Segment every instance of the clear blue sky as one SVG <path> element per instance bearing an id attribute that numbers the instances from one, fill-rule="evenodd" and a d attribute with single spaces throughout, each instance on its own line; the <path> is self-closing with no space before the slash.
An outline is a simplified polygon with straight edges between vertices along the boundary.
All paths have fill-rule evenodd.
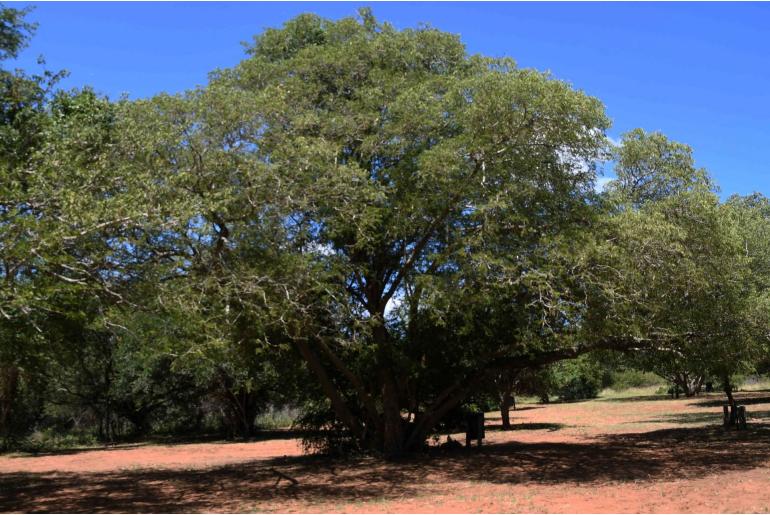
<path id="1" fill-rule="evenodd" d="M 770 4 L 680 3 L 187 3 L 32 3 L 37 6 L 30 18 L 40 25 L 36 36 L 17 64 L 31 70 L 38 55 L 44 55 L 50 69 L 67 68 L 71 73 L 64 86 L 91 85 L 114 99 L 125 91 L 134 99 L 163 91 L 174 92 L 205 83 L 208 71 L 234 65 L 244 57 L 240 42 L 301 12 L 314 12 L 331 19 L 354 14 L 359 5 L 371 5 L 376 16 L 402 29 L 423 22 L 461 36 L 470 52 L 513 57 L 522 66 L 545 70 L 602 100 L 613 123 L 611 137 L 636 127 L 663 132 L 672 138 L 693 145 L 698 164 L 709 169 L 722 189 L 722 195 L 760 191 L 770 196 L 770 167 L 767 163 L 770 132 Z"/>

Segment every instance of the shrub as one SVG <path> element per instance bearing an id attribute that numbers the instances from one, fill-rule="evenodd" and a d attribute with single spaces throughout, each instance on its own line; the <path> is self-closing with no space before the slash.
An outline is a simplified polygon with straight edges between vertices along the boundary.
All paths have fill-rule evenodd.
<path id="1" fill-rule="evenodd" d="M 286 407 L 282 408 L 270 407 L 267 411 L 261 414 L 256 417 L 256 426 L 261 429 L 278 429 L 287 428 L 293 425 L 298 416 L 298 409 Z"/>
<path id="2" fill-rule="evenodd" d="M 336 419 L 329 401 L 325 400 L 307 400 L 299 415 L 292 425 L 293 428 L 303 431 L 302 444 L 305 452 L 332 455 L 345 455 L 356 454 L 362 451 L 360 444 L 345 426 Z"/>
<path id="3" fill-rule="evenodd" d="M 593 380 L 593 378 L 585 376 L 576 376 L 570 378 L 567 382 L 561 385 L 558 391 L 559 398 L 566 401 L 588 399 L 597 397 L 602 383 Z"/>
<path id="4" fill-rule="evenodd" d="M 556 393 L 561 400 L 569 401 L 576 400 L 588 399 L 597 397 L 602 387 L 602 380 L 603 372 L 602 368 L 597 366 L 589 357 L 583 357 L 578 359 L 564 362 L 557 364 L 554 368 L 554 374 L 556 385 Z"/>
<path id="5" fill-rule="evenodd" d="M 664 380 L 654 373 L 641 371 L 634 369 L 626 369 L 612 372 L 610 385 L 607 385 L 614 390 L 619 391 L 634 388 L 639 388 L 655 386 L 663 384 Z"/>
<path id="6" fill-rule="evenodd" d="M 79 447 L 93 446 L 97 444 L 97 440 L 94 434 L 86 432 L 75 432 L 61 433 L 50 428 L 34 431 L 20 442 L 18 449 L 22 451 L 35 454 L 64 449 L 69 449 Z"/>

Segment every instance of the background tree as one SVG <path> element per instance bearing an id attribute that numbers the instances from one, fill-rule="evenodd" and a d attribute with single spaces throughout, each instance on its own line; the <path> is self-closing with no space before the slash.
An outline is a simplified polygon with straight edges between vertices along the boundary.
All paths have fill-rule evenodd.
<path id="1" fill-rule="evenodd" d="M 30 158 L 39 147 L 47 120 L 45 102 L 59 75 L 47 72 L 42 75 L 28 75 L 19 70 L 10 71 L 2 67 L 3 61 L 15 57 L 27 44 L 36 27 L 24 20 L 29 9 L 16 9 L 0 4 L 0 281 L 0 349 L 0 435 L 5 443 L 31 424 L 39 410 L 42 388 L 40 381 L 30 372 L 45 367 L 44 361 L 40 359 L 40 331 L 29 311 L 26 300 L 29 295 L 28 284 L 33 270 L 26 258 L 23 221 L 28 218 L 30 207 L 15 194 L 26 187 L 26 171 Z"/>
<path id="2" fill-rule="evenodd" d="M 689 147 L 668 141 L 664 136 L 636 130 L 626 135 L 618 151 L 616 171 L 618 178 L 608 190 L 613 212 L 608 218 L 613 248 L 603 248 L 607 256 L 616 256 L 606 269 L 618 279 L 617 296 L 606 305 L 618 319 L 612 323 L 650 336 L 658 342 L 636 353 L 637 363 L 672 381 L 689 396 L 697 393 L 705 376 L 724 378 L 745 369 L 760 356 L 767 343 L 767 337 L 755 310 L 762 305 L 765 288 L 752 269 L 752 257 L 744 251 L 747 225 L 736 218 L 731 207 L 720 203 L 705 172 L 695 168 Z"/>

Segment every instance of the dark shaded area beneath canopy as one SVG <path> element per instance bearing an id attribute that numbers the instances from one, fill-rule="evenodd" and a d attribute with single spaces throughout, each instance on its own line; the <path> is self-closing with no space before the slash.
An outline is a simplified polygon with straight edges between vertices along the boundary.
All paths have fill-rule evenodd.
<path id="1" fill-rule="evenodd" d="M 761 394 L 746 393 L 736 392 L 734 396 L 736 403 L 740 405 L 745 405 L 766 404 L 770 403 L 770 394 L 764 392 Z M 712 398 L 696 401 L 696 405 L 707 407 L 720 407 L 727 403 L 726 397 L 716 399 Z"/>
<path id="2" fill-rule="evenodd" d="M 592 443 L 512 443 L 487 445 L 475 450 L 460 449 L 419 455 L 397 462 L 385 462 L 374 458 L 332 459 L 321 456 L 307 456 L 253 461 L 248 463 L 197 470 L 137 470 L 95 474 L 47 473 L 11 473 L 0 476 L 0 512 L 190 512 L 226 509 L 260 511 L 260 506 L 280 499 L 296 500 L 311 506 L 315 502 L 334 501 L 347 503 L 428 494 L 437 480 L 469 480 L 494 484 L 588 484 L 596 482 L 664 481 L 754 468 L 766 463 L 770 452 L 770 425 L 753 423 L 747 431 L 725 431 L 720 425 L 692 428 L 665 429 L 648 432 L 605 436 Z M 276 487 L 277 477 L 270 468 L 299 480 L 297 487 L 282 479 Z"/>
<path id="3" fill-rule="evenodd" d="M 557 431 L 566 427 L 569 427 L 565 424 L 557 423 L 520 423 L 512 422 L 510 429 L 503 429 L 501 423 L 493 424 L 486 424 L 486 430 L 501 430 L 508 431 L 531 430 L 542 430 Z"/>

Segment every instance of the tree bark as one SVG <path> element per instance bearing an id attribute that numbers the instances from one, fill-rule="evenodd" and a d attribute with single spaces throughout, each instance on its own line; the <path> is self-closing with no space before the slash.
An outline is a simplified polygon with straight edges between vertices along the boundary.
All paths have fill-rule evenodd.
<path id="1" fill-rule="evenodd" d="M 401 407 L 407 408 L 394 367 L 387 327 L 381 322 L 373 327 L 373 342 L 379 347 L 377 359 L 379 371 L 377 383 L 382 402 L 380 411 L 375 414 L 369 414 L 367 408 L 374 403 L 374 397 L 369 397 L 370 402 L 360 399 L 367 416 L 365 425 L 350 409 L 336 384 L 329 375 L 324 365 L 307 340 L 299 338 L 295 339 L 295 345 L 311 371 L 317 378 L 337 417 L 362 444 L 374 450 L 382 450 L 387 458 L 397 458 L 407 452 L 418 450 L 423 444 L 429 433 L 449 411 L 466 399 L 470 391 L 493 370 L 502 371 L 515 371 L 527 368 L 535 368 L 565 359 L 573 358 L 592 350 L 601 349 L 629 350 L 649 345 L 652 340 L 632 337 L 609 338 L 593 343 L 546 351 L 532 355 L 504 357 L 494 356 L 476 371 L 461 379 L 441 393 L 425 411 L 414 413 L 414 422 L 408 424 L 401 414 Z M 340 360 L 337 364 L 329 349 L 320 348 L 348 381 L 351 374 Z M 360 395 L 364 383 L 356 377 L 351 383 Z M 368 309 L 382 317 L 380 306 L 372 304 Z"/>
<path id="2" fill-rule="evenodd" d="M 682 390 L 686 397 L 693 397 L 699 393 L 703 382 L 704 377 L 700 374 L 693 376 L 686 372 L 673 374 L 672 382 Z"/>
<path id="3" fill-rule="evenodd" d="M 11 437 L 11 419 L 19 385 L 19 371 L 18 367 L 11 365 L 0 367 L 0 434 L 5 438 Z"/>
<path id="4" fill-rule="evenodd" d="M 731 385 L 729 376 L 725 375 L 724 378 L 724 389 L 728 402 L 732 411 L 736 404 L 735 400 L 733 396 L 733 386 Z"/>
<path id="5" fill-rule="evenodd" d="M 405 442 L 404 437 L 404 422 L 401 416 L 398 388 L 392 375 L 387 369 L 381 373 L 383 388 L 383 450 L 386 456 L 391 459 L 399 458 L 403 454 Z"/>
<path id="6" fill-rule="evenodd" d="M 440 421 L 449 411 L 459 405 L 468 395 L 471 390 L 481 379 L 483 375 L 475 375 L 456 383 L 450 387 L 444 390 L 428 409 L 415 418 L 415 423 L 405 446 L 406 451 L 416 450 L 425 440 L 428 434 Z"/>
<path id="7" fill-rule="evenodd" d="M 736 421 L 737 412 L 737 408 L 735 400 L 733 396 L 733 389 L 731 384 L 729 375 L 724 375 L 724 390 L 727 397 L 728 402 L 729 406 L 729 415 L 728 426 L 734 426 Z"/>
<path id="8" fill-rule="evenodd" d="M 510 416 L 509 412 L 513 401 L 513 397 L 509 393 L 505 393 L 501 398 L 500 403 L 500 410 L 503 430 L 511 430 Z"/>
<path id="9" fill-rule="evenodd" d="M 300 353 L 307 363 L 309 368 L 319 381 L 320 385 L 330 402 L 337 418 L 350 429 L 355 438 L 362 439 L 364 435 L 364 429 L 361 423 L 350 410 L 342 396 L 328 375 L 323 365 L 306 340 L 296 339 L 295 343 Z"/>
<path id="10" fill-rule="evenodd" d="M 702 375 L 698 375 L 693 382 L 693 388 L 692 386 L 693 395 L 699 395 L 703 386 L 703 383 L 706 377 Z"/>
<path id="11" fill-rule="evenodd" d="M 373 339 L 378 348 L 377 357 L 379 369 L 379 383 L 381 388 L 382 402 L 381 428 L 382 440 L 382 450 L 388 459 L 398 459 L 404 452 L 406 443 L 404 430 L 405 422 L 401 415 L 402 401 L 400 389 L 396 377 L 390 337 L 387 329 L 384 324 L 384 316 L 381 311 L 376 318 L 372 333 Z"/>

